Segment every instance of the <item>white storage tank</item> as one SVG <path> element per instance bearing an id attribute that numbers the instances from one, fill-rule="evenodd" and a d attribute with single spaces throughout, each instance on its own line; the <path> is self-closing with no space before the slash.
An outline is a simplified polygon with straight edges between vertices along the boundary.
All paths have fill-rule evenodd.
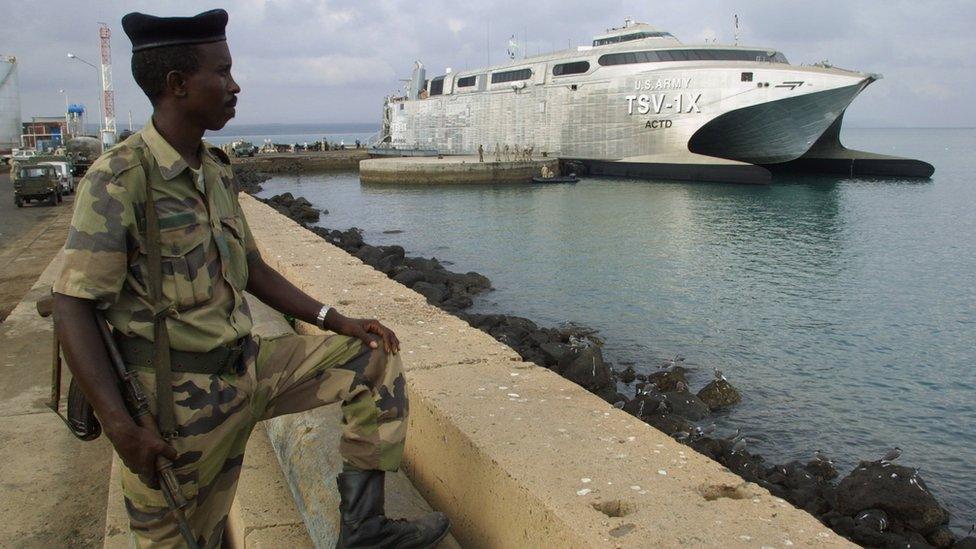
<path id="1" fill-rule="evenodd" d="M 16 58 L 8 55 L 0 55 L 0 151 L 6 151 L 20 146 L 20 137 L 22 128 L 21 109 L 19 91 L 19 82 Z"/>

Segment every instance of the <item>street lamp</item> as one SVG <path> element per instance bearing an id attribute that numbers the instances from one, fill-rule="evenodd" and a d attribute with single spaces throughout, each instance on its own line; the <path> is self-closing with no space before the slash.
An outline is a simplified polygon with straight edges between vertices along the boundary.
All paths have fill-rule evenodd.
<path id="1" fill-rule="evenodd" d="M 95 69 L 98 76 L 98 88 L 100 91 L 102 86 L 101 79 L 101 71 L 97 66 L 79 57 L 72 53 L 67 53 L 67 58 L 79 61 Z M 97 96 L 97 100 L 99 112 L 99 130 L 100 134 L 104 127 L 102 103 L 101 96 L 101 91 Z"/>
<path id="2" fill-rule="evenodd" d="M 68 98 L 65 89 L 60 89 L 59 92 L 64 98 L 65 108 L 64 115 L 65 123 L 64 132 L 62 136 L 62 145 L 66 145 L 69 134 L 69 116 L 68 109 L 69 111 Z"/>

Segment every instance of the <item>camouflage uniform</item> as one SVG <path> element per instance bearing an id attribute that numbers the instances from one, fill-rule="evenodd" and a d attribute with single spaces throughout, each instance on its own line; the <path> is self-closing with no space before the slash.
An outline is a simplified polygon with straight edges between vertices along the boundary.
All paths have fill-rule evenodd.
<path id="1" fill-rule="evenodd" d="M 345 428 L 339 448 L 345 461 L 361 469 L 397 470 L 402 455 L 407 409 L 405 382 L 398 356 L 371 349 L 357 339 L 336 335 L 306 336 L 290 335 L 269 339 L 249 336 L 253 323 L 243 294 L 247 283 L 247 258 L 258 251 L 237 199 L 233 173 L 226 156 L 216 150 L 203 148 L 201 170 L 193 171 L 149 122 L 146 127 L 96 160 L 78 187 L 74 213 L 64 252 L 64 265 L 54 289 L 58 293 L 96 301 L 118 333 L 152 340 L 152 309 L 147 300 L 147 261 L 145 241 L 145 178 L 151 178 L 160 225 L 162 246 L 163 294 L 171 306 L 166 322 L 173 350 L 203 352 L 244 340 L 244 356 L 234 369 L 215 375 L 173 371 L 173 388 L 178 436 L 170 442 L 180 454 L 174 465 L 190 505 L 187 515 L 194 533 L 209 547 L 219 543 L 236 488 L 248 436 L 257 421 L 341 401 Z M 125 467 L 121 479 L 136 545 L 183 545 L 160 492 L 150 488 Z M 155 393 L 153 369 L 133 365 L 151 398 Z"/>

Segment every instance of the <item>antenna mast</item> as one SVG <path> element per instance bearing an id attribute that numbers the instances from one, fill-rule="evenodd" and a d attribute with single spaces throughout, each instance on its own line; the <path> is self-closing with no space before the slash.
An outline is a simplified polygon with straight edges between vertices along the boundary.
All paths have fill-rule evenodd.
<path id="1" fill-rule="evenodd" d="M 100 23 L 99 31 L 101 55 L 101 73 L 103 97 L 103 112 L 104 126 L 102 132 L 102 141 L 104 147 L 115 145 L 117 136 L 111 61 L 110 29 L 106 23 Z"/>
<path id="2" fill-rule="evenodd" d="M 739 38 L 739 19 L 737 14 L 734 14 L 734 45 L 738 46 Z"/>

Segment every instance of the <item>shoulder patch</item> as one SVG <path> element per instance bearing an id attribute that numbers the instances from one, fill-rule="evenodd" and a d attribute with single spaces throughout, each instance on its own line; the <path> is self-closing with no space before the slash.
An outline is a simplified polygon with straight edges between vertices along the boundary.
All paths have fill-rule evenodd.
<path id="1" fill-rule="evenodd" d="M 220 162 L 226 165 L 230 165 L 231 161 L 228 155 L 220 148 L 215 146 L 208 147 L 208 149 Z"/>

